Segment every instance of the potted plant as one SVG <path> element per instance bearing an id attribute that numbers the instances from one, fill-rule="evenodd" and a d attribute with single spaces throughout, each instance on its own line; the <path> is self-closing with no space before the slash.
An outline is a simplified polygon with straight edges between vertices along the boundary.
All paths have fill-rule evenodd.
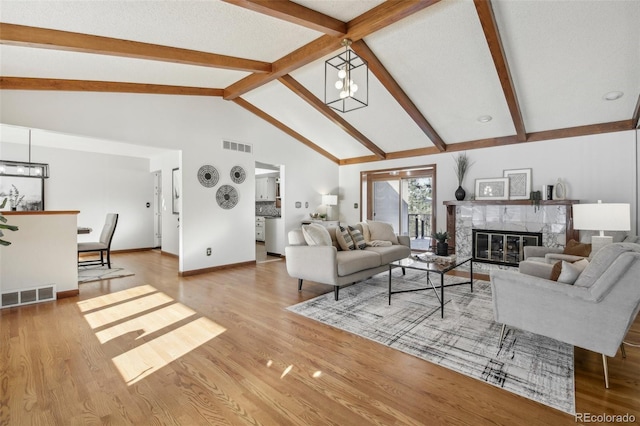
<path id="1" fill-rule="evenodd" d="M 472 164 L 469 159 L 466 152 L 462 152 L 454 158 L 454 168 L 458 181 L 459 185 L 455 192 L 456 199 L 460 201 L 465 199 L 466 193 L 462 187 L 463 181 L 466 174 L 468 170 Z"/>
<path id="2" fill-rule="evenodd" d="M 17 231 L 19 227 L 12 225 L 10 225 L 6 224 L 7 220 L 5 216 L 0 212 L 0 237 L 4 235 L 2 230 L 5 229 L 12 231 Z M 0 238 L 0 245 L 5 246 L 7 246 L 11 244 L 11 242 L 4 240 Z M 7 199 L 6 197 L 0 204 L 0 209 L 5 207 L 4 206 L 6 205 Z"/>
<path id="3" fill-rule="evenodd" d="M 448 256 L 448 245 L 447 241 L 449 237 L 447 231 L 438 231 L 433 234 L 433 238 L 437 241 L 436 248 L 436 255 L 444 256 Z"/>

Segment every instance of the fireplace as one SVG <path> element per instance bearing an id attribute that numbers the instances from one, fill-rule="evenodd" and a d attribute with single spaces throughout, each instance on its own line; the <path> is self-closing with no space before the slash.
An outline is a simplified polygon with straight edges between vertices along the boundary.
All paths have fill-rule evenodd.
<path id="1" fill-rule="evenodd" d="M 525 246 L 542 246 L 542 233 L 500 230 L 472 229 L 472 253 L 473 261 L 511 266 L 517 266 L 520 261 L 523 260 L 523 251 Z"/>

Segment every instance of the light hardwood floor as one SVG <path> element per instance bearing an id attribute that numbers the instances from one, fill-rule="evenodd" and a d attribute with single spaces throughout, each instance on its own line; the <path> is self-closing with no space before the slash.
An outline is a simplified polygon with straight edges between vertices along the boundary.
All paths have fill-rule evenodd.
<path id="1" fill-rule="evenodd" d="M 153 251 L 113 255 L 113 262 L 135 272 L 135 276 L 81 285 L 79 297 L 0 311 L 0 425 L 162 424 L 166 425 L 437 425 L 441 424 L 576 425 L 574 417 L 373 342 L 290 313 L 284 308 L 332 290 L 326 286 L 307 282 L 299 294 L 296 281 L 287 275 L 284 261 L 263 263 L 184 278 L 177 277 L 177 259 Z M 604 389 L 600 355 L 575 349 L 577 412 L 629 414 L 640 420 L 640 348 L 627 347 L 627 358 L 609 359 L 611 389 Z M 640 318 L 626 339 L 640 342 Z"/>

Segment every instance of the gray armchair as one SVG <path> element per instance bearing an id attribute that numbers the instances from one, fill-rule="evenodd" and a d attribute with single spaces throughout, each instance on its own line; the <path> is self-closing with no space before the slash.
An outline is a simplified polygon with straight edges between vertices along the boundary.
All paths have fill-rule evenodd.
<path id="1" fill-rule="evenodd" d="M 609 388 L 607 356 L 614 356 L 620 346 L 624 357 L 623 339 L 634 321 L 640 308 L 640 245 L 632 243 L 613 243 L 598 251 L 573 285 L 564 284 L 510 270 L 491 270 L 491 282 L 495 320 L 503 325 L 501 342 L 506 325 L 548 337 L 602 354 L 605 382 L 605 386 Z"/>

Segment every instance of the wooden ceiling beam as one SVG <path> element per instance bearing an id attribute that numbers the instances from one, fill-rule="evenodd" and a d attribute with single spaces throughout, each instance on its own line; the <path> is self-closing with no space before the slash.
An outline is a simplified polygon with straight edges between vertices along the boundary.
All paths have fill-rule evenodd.
<path id="1" fill-rule="evenodd" d="M 537 142 L 554 139 L 558 139 L 622 131 L 626 131 L 635 129 L 635 123 L 634 119 L 613 122 L 590 125 L 579 126 L 568 128 L 528 133 L 526 142 Z M 455 143 L 451 143 L 447 145 L 447 152 L 456 152 L 495 147 L 522 143 L 516 135 L 491 138 Z M 392 152 L 387 153 L 387 160 L 432 155 L 440 153 L 435 147 Z M 340 160 L 340 165 L 349 165 L 379 161 L 381 160 L 373 156 L 365 156 L 345 159 Z"/>
<path id="2" fill-rule="evenodd" d="M 352 49 L 362 58 L 368 62 L 369 68 L 386 89 L 396 100 L 410 117 L 427 136 L 437 148 L 441 152 L 447 150 L 447 146 L 442 139 L 416 106 L 384 66 L 378 58 L 362 39 L 352 44 Z"/>
<path id="3" fill-rule="evenodd" d="M 513 81 L 508 64 L 491 4 L 490 0 L 474 0 L 474 2 L 481 25 L 483 29 L 485 36 L 503 91 L 513 122 L 518 140 L 522 142 L 526 141 L 526 131 Z"/>
<path id="4" fill-rule="evenodd" d="M 0 90 L 30 90 L 53 91 L 74 91 L 97 92 L 152 94 L 222 97 L 224 89 L 165 85 L 99 81 L 56 79 L 9 77 L 0 77 Z"/>
<path id="5" fill-rule="evenodd" d="M 55 30 L 11 24 L 0 23 L 0 44 L 25 47 L 40 48 L 124 57 L 168 62 L 256 73 L 268 73 L 272 71 L 271 63 L 198 51 L 105 37 L 64 31 Z"/>
<path id="6" fill-rule="evenodd" d="M 332 36 L 337 37 L 343 36 L 347 31 L 347 24 L 344 22 L 298 4 L 291 1 L 253 0 L 223 0 L 225 2 L 289 22 Z"/>
<path id="7" fill-rule="evenodd" d="M 242 98 L 234 98 L 233 102 L 266 121 L 282 131 L 305 145 L 338 165 L 340 160 L 311 141 L 268 114 Z"/>
<path id="8" fill-rule="evenodd" d="M 292 52 L 277 60 L 272 64 L 273 70 L 268 74 L 252 74 L 226 88 L 224 99 L 231 100 L 267 83 L 277 79 L 299 68 L 323 57 L 341 48 L 342 39 L 347 38 L 356 41 L 427 7 L 438 2 L 440 0 L 389 0 L 361 15 L 348 23 L 348 33 L 342 37 L 334 37 L 325 35 Z"/>
<path id="9" fill-rule="evenodd" d="M 284 75 L 277 80 L 283 84 L 304 100 L 319 112 L 372 152 L 378 159 L 386 159 L 386 153 L 360 132 L 334 110 L 325 104 L 301 84 L 289 75 Z"/>

